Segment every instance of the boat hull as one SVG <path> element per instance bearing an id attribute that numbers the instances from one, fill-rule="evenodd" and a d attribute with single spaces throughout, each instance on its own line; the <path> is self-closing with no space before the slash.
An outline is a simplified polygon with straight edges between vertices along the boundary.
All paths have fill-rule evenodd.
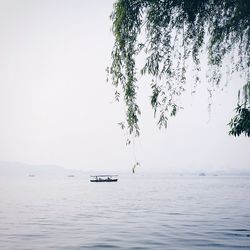
<path id="1" fill-rule="evenodd" d="M 95 180 L 90 180 L 90 182 L 116 182 L 119 180 L 117 179 L 105 179 L 97 180 L 93 179 Z"/>

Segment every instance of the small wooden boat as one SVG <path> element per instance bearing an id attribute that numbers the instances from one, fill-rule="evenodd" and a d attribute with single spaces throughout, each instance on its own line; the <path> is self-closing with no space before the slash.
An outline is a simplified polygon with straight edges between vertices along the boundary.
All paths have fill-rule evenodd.
<path id="1" fill-rule="evenodd" d="M 91 176 L 90 182 L 117 182 L 118 180 L 117 176 L 119 175 L 94 175 L 96 176 Z"/>

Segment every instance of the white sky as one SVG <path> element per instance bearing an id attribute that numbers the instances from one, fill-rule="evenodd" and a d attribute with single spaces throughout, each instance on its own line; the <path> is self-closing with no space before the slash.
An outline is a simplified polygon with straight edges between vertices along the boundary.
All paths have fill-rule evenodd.
<path id="1" fill-rule="evenodd" d="M 114 89 L 106 80 L 106 68 L 110 63 L 110 54 L 114 40 L 110 31 L 111 25 L 109 18 L 112 8 L 113 1 L 53 0 L 0 0 L 0 160 L 25 162 L 31 164 L 55 164 L 70 168 L 97 171 L 101 170 L 130 171 L 133 163 L 133 147 L 126 147 L 124 134 L 117 125 L 123 118 L 123 108 L 114 101 Z M 205 85 L 199 87 L 196 96 L 184 98 L 185 109 L 177 117 L 170 120 L 168 129 L 159 131 L 153 118 L 153 112 L 148 108 L 149 98 L 148 90 L 142 89 L 139 101 L 142 105 L 143 116 L 141 126 L 141 138 L 137 140 L 135 149 L 137 157 L 142 166 L 140 171 L 213 171 L 237 169 L 242 170 L 250 170 L 250 139 L 243 136 L 236 138 L 228 136 L 228 127 L 226 126 L 233 114 L 233 109 L 237 100 L 237 91 L 241 85 L 240 79 L 235 77 L 229 86 L 222 92 L 215 93 L 210 121 L 207 107 L 208 99 Z"/>

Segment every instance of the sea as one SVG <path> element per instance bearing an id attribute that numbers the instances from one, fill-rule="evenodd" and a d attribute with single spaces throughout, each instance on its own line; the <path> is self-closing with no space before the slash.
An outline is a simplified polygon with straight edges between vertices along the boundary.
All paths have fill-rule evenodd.
<path id="1" fill-rule="evenodd" d="M 164 249 L 168 250 L 233 249 L 250 249 L 250 177 L 194 176 L 174 176 L 145 174 L 125 175 L 121 174 L 117 183 L 90 183 L 88 175 L 71 177 L 66 176 L 0 177 L 0 250 L 69 250 L 92 249 Z"/>

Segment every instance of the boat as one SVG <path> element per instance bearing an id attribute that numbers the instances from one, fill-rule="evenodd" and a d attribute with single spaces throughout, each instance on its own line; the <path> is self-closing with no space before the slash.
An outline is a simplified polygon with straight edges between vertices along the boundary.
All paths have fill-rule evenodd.
<path id="1" fill-rule="evenodd" d="M 90 182 L 117 182 L 118 180 L 117 176 L 119 175 L 94 175 L 96 176 L 91 176 Z"/>
<path id="2" fill-rule="evenodd" d="M 199 176 L 203 176 L 201 177 L 206 176 L 206 174 L 202 172 L 202 173 L 199 174 Z"/>

